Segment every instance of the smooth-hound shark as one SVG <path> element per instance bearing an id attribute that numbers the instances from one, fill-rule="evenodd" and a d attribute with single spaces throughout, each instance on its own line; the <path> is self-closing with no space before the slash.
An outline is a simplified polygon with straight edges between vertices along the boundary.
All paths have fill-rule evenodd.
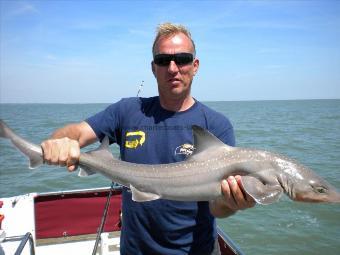
<path id="1" fill-rule="evenodd" d="M 129 163 L 115 158 L 108 149 L 109 143 L 108 138 L 104 139 L 98 149 L 80 154 L 79 162 L 80 170 L 79 175 L 84 176 L 98 172 L 118 183 L 131 188 L 133 201 L 149 201 L 161 198 L 182 201 L 209 201 L 222 196 L 221 181 L 232 175 L 242 175 L 241 181 L 245 191 L 259 204 L 269 204 L 278 200 L 284 192 L 293 200 L 305 202 L 340 202 L 340 195 L 335 188 L 308 168 L 297 162 L 282 155 L 266 151 L 246 148 L 232 147 L 225 144 L 208 131 L 193 125 L 194 145 L 195 151 L 187 160 L 177 163 L 150 165 Z M 31 169 L 43 164 L 43 152 L 41 147 L 22 138 L 9 128 L 4 121 L 0 120 L 0 137 L 9 139 L 14 145 L 19 150 L 29 158 Z"/>

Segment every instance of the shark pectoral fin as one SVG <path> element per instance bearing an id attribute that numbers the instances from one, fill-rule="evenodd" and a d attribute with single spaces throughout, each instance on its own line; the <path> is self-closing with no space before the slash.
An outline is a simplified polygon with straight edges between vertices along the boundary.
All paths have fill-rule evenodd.
<path id="1" fill-rule="evenodd" d="M 265 184 L 255 177 L 251 176 L 242 176 L 241 180 L 244 190 L 259 204 L 267 205 L 275 202 L 279 199 L 283 192 L 283 191 L 282 187 L 278 184 L 279 185 L 271 184 Z"/>
<path id="2" fill-rule="evenodd" d="M 96 172 L 93 171 L 84 167 L 83 167 L 81 168 L 80 169 L 78 175 L 80 177 L 84 177 L 95 174 Z"/>
<path id="3" fill-rule="evenodd" d="M 152 193 L 145 192 L 141 191 L 134 187 L 135 186 L 130 185 L 130 187 L 132 194 L 132 200 L 138 202 L 144 202 L 156 200 L 160 198 L 160 196 L 156 194 Z"/>

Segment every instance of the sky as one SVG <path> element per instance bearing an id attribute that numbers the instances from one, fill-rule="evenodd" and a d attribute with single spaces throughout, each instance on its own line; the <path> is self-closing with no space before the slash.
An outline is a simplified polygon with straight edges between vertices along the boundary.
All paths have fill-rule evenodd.
<path id="1" fill-rule="evenodd" d="M 104 1 L 58 0 L 30 1 L 0 0 L 0 103 L 112 103 L 124 97 L 136 96 L 140 83 L 144 84 L 140 96 L 147 97 L 157 95 L 157 85 L 151 70 L 152 53 L 151 49 L 157 25 L 164 22 L 170 22 L 183 24 L 190 29 L 197 48 L 197 56 L 200 61 L 200 68 L 192 83 L 192 93 L 195 98 L 202 101 L 278 100 L 301 99 L 340 99 L 340 1 L 317 0 L 283 1 L 276 0 L 248 1 L 205 1 L 201 0 L 153 1 Z"/>

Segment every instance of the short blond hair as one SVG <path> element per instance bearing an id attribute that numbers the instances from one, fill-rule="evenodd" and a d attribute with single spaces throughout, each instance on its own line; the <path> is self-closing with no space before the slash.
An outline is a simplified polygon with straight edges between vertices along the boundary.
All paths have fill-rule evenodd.
<path id="1" fill-rule="evenodd" d="M 179 24 L 175 24 L 168 22 L 167 22 L 159 25 L 156 30 L 156 37 L 155 37 L 152 49 L 153 56 L 156 54 L 155 49 L 156 51 L 156 47 L 158 40 L 162 37 L 168 37 L 179 33 L 183 33 L 185 35 L 191 40 L 193 48 L 193 54 L 196 55 L 195 43 L 194 42 L 191 36 L 191 34 L 189 30 L 184 26 Z"/>

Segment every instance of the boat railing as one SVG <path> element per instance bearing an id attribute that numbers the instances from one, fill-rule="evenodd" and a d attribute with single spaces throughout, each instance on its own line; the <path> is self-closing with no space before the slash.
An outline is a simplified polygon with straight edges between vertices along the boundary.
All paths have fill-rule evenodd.
<path id="1" fill-rule="evenodd" d="M 223 253 L 221 254 L 228 254 L 241 255 L 245 255 L 238 246 L 237 244 L 232 241 L 232 239 L 223 232 L 220 227 L 217 226 L 217 230 L 220 240 L 220 248 Z"/>
<path id="2" fill-rule="evenodd" d="M 5 242 L 15 242 L 20 241 L 19 245 L 14 254 L 15 255 L 21 255 L 27 243 L 29 243 L 30 247 L 30 255 L 35 255 L 35 251 L 33 237 L 31 233 L 29 232 L 28 231 L 25 235 L 21 236 L 15 236 L 7 237 L 2 241 Z"/>

